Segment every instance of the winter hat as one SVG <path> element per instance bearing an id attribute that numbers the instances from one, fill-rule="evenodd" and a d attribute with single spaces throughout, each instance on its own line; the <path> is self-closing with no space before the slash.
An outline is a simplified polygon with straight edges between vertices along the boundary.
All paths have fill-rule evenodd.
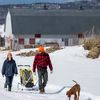
<path id="1" fill-rule="evenodd" d="M 7 58 L 9 55 L 12 56 L 12 54 L 13 53 L 9 52 L 7 54 Z"/>
<path id="2" fill-rule="evenodd" d="M 43 45 L 42 47 L 41 45 L 38 49 L 39 52 L 45 52 Z"/>

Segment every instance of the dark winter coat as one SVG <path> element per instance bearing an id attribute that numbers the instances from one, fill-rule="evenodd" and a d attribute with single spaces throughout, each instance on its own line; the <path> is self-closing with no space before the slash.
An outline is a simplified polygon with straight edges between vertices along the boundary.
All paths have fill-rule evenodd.
<path id="1" fill-rule="evenodd" d="M 46 69 L 48 65 L 51 71 L 53 70 L 53 69 L 51 61 L 49 56 L 48 53 L 38 53 L 35 57 L 33 65 L 33 71 L 34 73 L 37 67 L 38 71 L 40 69 L 44 69 L 45 68 Z"/>
<path id="2" fill-rule="evenodd" d="M 2 75 L 9 76 L 13 76 L 14 74 L 18 74 L 17 67 L 16 68 L 16 63 L 13 59 L 10 61 L 7 59 L 6 59 L 3 64 L 2 71 Z"/>

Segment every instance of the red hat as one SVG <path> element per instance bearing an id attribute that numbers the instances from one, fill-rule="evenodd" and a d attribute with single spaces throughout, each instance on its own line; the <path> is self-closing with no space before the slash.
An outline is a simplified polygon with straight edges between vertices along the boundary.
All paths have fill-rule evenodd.
<path id="1" fill-rule="evenodd" d="M 39 52 L 45 52 L 43 45 L 42 47 L 41 45 L 38 49 Z"/>

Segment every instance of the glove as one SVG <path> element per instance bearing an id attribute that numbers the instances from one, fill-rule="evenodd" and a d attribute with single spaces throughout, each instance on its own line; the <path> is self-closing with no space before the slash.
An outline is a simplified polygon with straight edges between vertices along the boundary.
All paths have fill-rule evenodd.
<path id="1" fill-rule="evenodd" d="M 51 75 L 53 72 L 54 71 L 50 71 Z"/>
<path id="2" fill-rule="evenodd" d="M 34 76 L 36 76 L 36 72 L 33 72 Z"/>
<path id="3" fill-rule="evenodd" d="M 17 74 L 14 75 L 17 76 Z"/>

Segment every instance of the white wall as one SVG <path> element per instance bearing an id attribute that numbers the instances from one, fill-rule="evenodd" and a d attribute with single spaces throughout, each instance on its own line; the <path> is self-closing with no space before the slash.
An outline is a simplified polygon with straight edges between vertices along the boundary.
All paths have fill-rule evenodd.
<path id="1" fill-rule="evenodd" d="M 61 38 L 39 38 L 41 39 L 36 39 L 36 43 L 38 43 L 43 44 L 47 42 L 55 42 L 59 43 L 60 46 L 64 46 L 64 41 L 63 43 Z"/>
<path id="2" fill-rule="evenodd" d="M 10 47 L 10 39 L 13 39 L 12 29 L 11 16 L 10 12 L 8 10 L 8 13 L 6 17 L 5 32 L 5 45 L 6 49 L 8 47 Z M 8 40 L 9 40 L 9 41 L 8 42 Z"/>
<path id="3" fill-rule="evenodd" d="M 29 38 L 25 38 L 24 43 L 26 44 L 24 45 L 29 45 Z"/>
<path id="4" fill-rule="evenodd" d="M 0 36 L 3 37 L 5 36 L 4 28 L 4 24 L 3 24 L 1 25 L 0 26 Z"/>

